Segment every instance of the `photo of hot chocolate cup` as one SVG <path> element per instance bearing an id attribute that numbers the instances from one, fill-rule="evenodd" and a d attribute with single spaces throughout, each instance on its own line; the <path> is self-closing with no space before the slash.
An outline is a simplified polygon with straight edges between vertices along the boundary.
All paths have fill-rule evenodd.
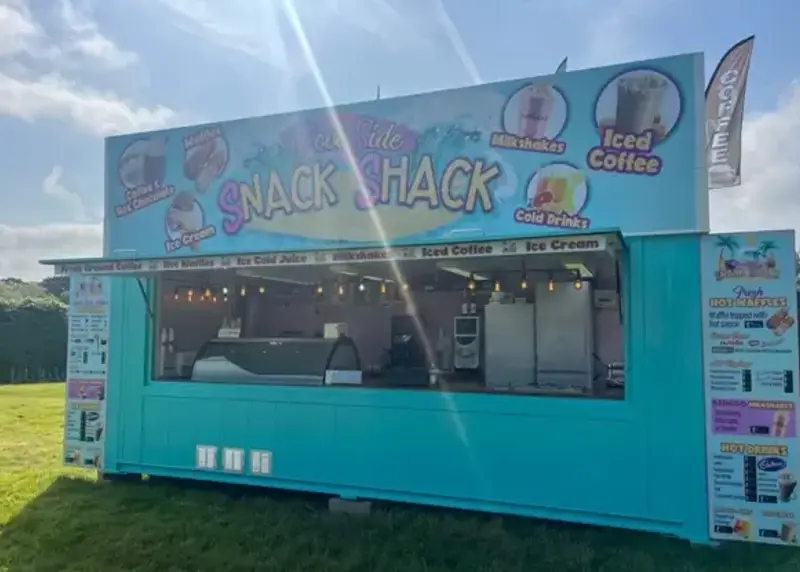
<path id="1" fill-rule="evenodd" d="M 126 148 L 119 160 L 118 167 L 119 180 L 126 189 L 133 189 L 148 185 L 158 186 L 163 184 L 166 172 L 165 141 L 159 138 L 139 139 Z"/>
<path id="2" fill-rule="evenodd" d="M 780 502 L 786 503 L 792 501 L 794 493 L 797 486 L 797 478 L 791 473 L 787 471 L 782 473 L 778 477 L 778 494 Z"/>
<path id="3" fill-rule="evenodd" d="M 796 523 L 792 522 L 783 522 L 781 525 L 780 534 L 780 538 L 783 542 L 795 544 L 797 540 L 796 533 L 797 527 Z"/>
<path id="4" fill-rule="evenodd" d="M 177 239 L 182 238 L 184 234 L 196 232 L 203 228 L 204 218 L 202 209 L 195 199 L 192 194 L 186 191 L 182 191 L 175 196 L 167 212 L 166 221 L 167 233 L 170 239 Z M 192 250 L 196 250 L 200 247 L 197 242 L 193 242 L 189 245 Z"/>
<path id="5" fill-rule="evenodd" d="M 184 159 L 184 174 L 186 178 L 194 182 L 198 192 L 202 193 L 206 191 L 211 182 L 223 172 L 227 164 L 228 158 L 228 150 L 226 141 L 221 135 L 207 140 L 187 150 Z"/>

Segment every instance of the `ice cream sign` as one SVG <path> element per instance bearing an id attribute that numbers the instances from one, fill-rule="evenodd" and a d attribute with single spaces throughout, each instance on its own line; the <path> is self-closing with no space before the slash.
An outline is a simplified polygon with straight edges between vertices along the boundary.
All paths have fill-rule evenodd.
<path id="1" fill-rule="evenodd" d="M 665 74 L 652 69 L 634 69 L 612 78 L 600 92 L 595 105 L 595 122 L 600 139 L 597 145 L 589 150 L 586 156 L 586 164 L 591 170 L 611 173 L 654 176 L 659 174 L 663 167 L 663 160 L 656 152 L 657 146 L 667 140 L 678 124 L 681 116 L 681 93 L 675 82 Z"/>

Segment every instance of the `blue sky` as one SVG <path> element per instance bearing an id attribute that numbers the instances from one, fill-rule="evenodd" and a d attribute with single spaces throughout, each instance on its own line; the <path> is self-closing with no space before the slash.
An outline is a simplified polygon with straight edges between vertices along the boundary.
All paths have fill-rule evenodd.
<path id="1" fill-rule="evenodd" d="M 798 227 L 800 201 L 795 200 L 800 173 L 800 64 L 791 54 L 798 53 L 796 24 L 800 19 L 800 3 L 793 0 L 772 0 L 769 10 L 754 10 L 754 3 L 741 0 L 610 0 L 601 4 L 584 0 L 492 0 L 93 0 L 0 0 L 0 130 L 4 135 L 0 164 L 4 183 L 0 189 L 0 276 L 41 277 L 38 257 L 99 255 L 103 176 L 103 137 L 109 134 L 300 109 L 325 103 L 306 56 L 312 52 L 331 98 L 338 104 L 372 98 L 379 82 L 386 97 L 552 72 L 564 55 L 574 69 L 693 51 L 705 51 L 707 78 L 727 47 L 753 32 L 758 36 L 748 88 L 743 187 L 712 195 L 712 223 L 715 229 Z"/>

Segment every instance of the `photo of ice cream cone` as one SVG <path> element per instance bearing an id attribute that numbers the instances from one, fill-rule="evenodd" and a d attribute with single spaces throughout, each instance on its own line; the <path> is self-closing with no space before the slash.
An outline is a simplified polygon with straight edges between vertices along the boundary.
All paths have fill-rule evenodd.
<path id="1" fill-rule="evenodd" d="M 202 229 L 204 225 L 204 214 L 201 207 L 192 194 L 186 191 L 182 191 L 175 196 L 166 214 L 166 229 L 168 237 L 173 240 L 178 239 L 182 239 L 185 234 L 196 232 Z M 188 247 L 193 251 L 197 251 L 200 248 L 198 242 L 191 242 Z"/>

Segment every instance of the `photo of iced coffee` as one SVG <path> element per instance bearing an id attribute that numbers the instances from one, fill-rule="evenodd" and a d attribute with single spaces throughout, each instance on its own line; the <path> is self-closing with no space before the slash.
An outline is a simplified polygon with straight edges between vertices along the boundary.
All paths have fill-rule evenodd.
<path id="1" fill-rule="evenodd" d="M 778 493 L 779 501 L 783 503 L 790 502 L 794 497 L 795 490 L 797 486 L 797 479 L 795 475 L 787 471 L 782 473 L 778 477 Z"/>
<path id="2" fill-rule="evenodd" d="M 666 139 L 678 123 L 682 112 L 682 98 L 678 87 L 672 79 L 659 71 L 647 69 L 634 69 L 618 76 L 607 84 L 598 96 L 595 111 L 595 119 L 599 130 L 613 129 L 616 133 L 630 135 L 651 134 L 655 144 Z"/>
<path id="3" fill-rule="evenodd" d="M 526 138 L 532 140 L 557 140 L 567 121 L 567 103 L 562 93 L 554 86 L 550 84 L 528 84 L 516 91 L 508 100 L 503 116 L 503 131 L 521 138 Z"/>

